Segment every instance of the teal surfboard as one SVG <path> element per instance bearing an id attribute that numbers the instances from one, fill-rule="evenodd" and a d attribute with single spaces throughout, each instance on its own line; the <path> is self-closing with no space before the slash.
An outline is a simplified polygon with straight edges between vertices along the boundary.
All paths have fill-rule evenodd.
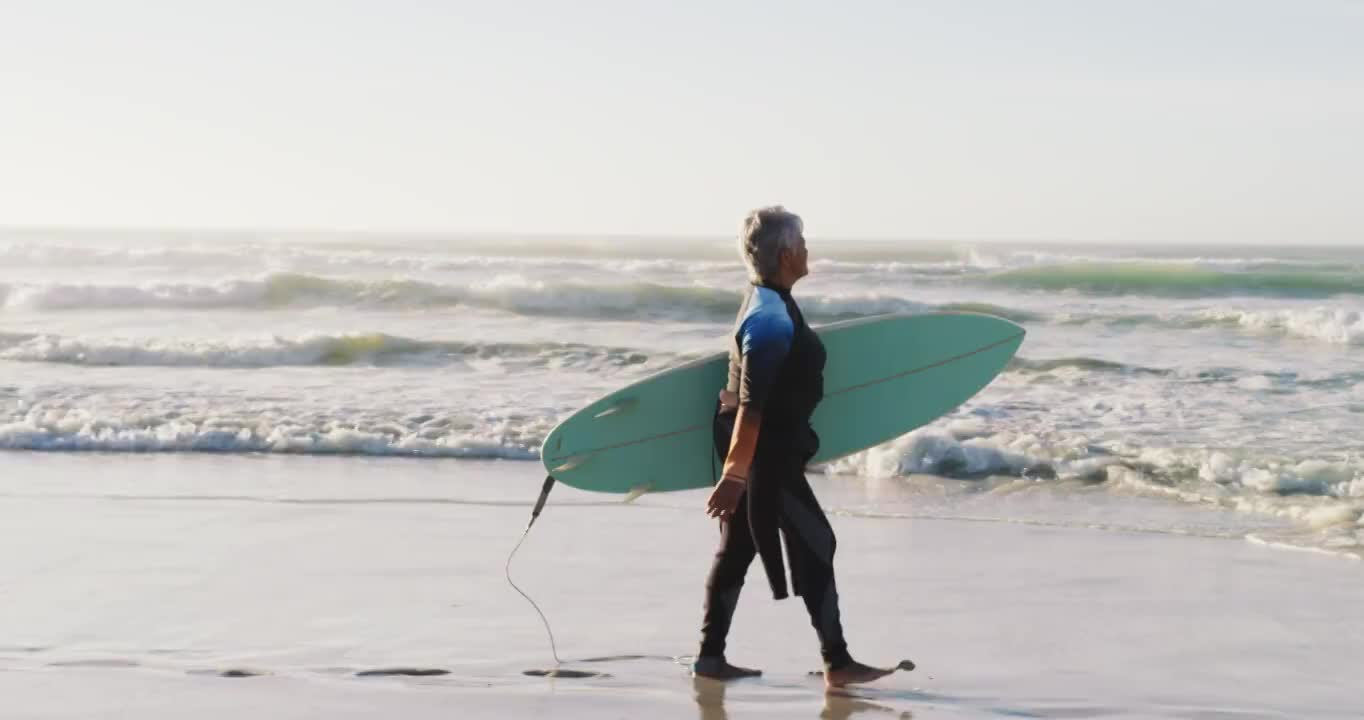
<path id="1" fill-rule="evenodd" d="M 966 313 L 938 313 L 918 315 L 889 315 L 837 323 L 815 329 L 826 346 L 825 395 L 811 421 L 820 439 L 820 450 L 811 462 L 826 462 L 878 445 L 937 419 L 979 392 L 1005 367 L 1023 341 L 1025 330 L 1012 322 L 989 315 Z M 545 468 L 559 481 L 584 490 L 619 493 L 661 492 L 708 487 L 716 481 L 721 463 L 713 448 L 711 427 L 717 396 L 726 383 L 728 355 L 722 353 L 667 370 L 603 397 L 561 422 L 547 437 L 540 452 Z"/>

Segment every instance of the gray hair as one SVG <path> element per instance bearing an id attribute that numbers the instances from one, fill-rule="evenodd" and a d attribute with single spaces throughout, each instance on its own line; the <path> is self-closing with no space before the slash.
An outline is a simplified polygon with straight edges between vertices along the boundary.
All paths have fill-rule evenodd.
<path id="1" fill-rule="evenodd" d="M 779 268 L 780 250 L 794 248 L 803 231 L 803 222 L 799 216 L 787 211 L 781 204 L 752 210 L 745 219 L 739 241 L 740 254 L 748 268 L 750 280 L 756 283 L 773 279 Z"/>

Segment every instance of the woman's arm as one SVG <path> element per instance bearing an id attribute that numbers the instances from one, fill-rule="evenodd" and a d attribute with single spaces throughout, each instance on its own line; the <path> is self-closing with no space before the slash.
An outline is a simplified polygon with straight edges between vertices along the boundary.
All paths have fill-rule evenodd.
<path id="1" fill-rule="evenodd" d="M 737 413 L 722 477 L 707 503 L 707 513 L 713 517 L 726 518 L 733 514 L 746 489 L 761 427 L 763 409 L 793 340 L 794 324 L 780 299 L 773 299 L 743 320 L 740 329 L 740 379 L 738 393 L 721 392 L 721 404 L 728 406 L 728 400 L 737 404 Z"/>
<path id="2" fill-rule="evenodd" d="M 722 478 L 707 502 L 707 513 L 712 517 L 727 519 L 735 510 L 741 497 L 747 488 L 748 477 L 761 426 L 761 412 L 741 404 L 738 409 L 728 455 L 725 460 Z"/>

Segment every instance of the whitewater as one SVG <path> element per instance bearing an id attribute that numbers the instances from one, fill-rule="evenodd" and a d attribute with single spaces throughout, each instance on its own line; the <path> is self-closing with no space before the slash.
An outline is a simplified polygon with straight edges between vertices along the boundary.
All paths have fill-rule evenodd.
<path id="1" fill-rule="evenodd" d="M 561 418 L 612 389 L 722 349 L 745 281 L 733 240 L 709 239 L 19 230 L 0 230 L 0 452 L 197 453 L 500 460 L 534 463 L 540 442 Z M 1017 359 L 995 383 L 951 415 L 906 437 L 814 470 L 837 482 L 870 487 L 899 482 L 909 489 L 904 503 L 849 503 L 834 510 L 854 516 L 912 517 L 946 498 L 1044 489 L 1096 510 L 1078 521 L 1169 532 L 1213 532 L 1352 558 L 1364 557 L 1364 443 L 1356 433 L 1364 407 L 1364 252 L 1344 249 L 1108 247 L 937 241 L 853 242 L 811 237 L 811 274 L 794 293 L 814 324 L 887 313 L 982 311 L 1023 323 L 1029 333 Z M 1150 501 L 1183 510 L 1151 518 Z M 1008 520 L 1041 521 L 1011 505 Z M 1217 511 L 1214 531 L 1198 511 Z"/>

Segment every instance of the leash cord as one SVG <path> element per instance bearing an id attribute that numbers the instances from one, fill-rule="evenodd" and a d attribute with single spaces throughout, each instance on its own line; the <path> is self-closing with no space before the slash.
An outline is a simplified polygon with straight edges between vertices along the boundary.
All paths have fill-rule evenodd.
<path id="1" fill-rule="evenodd" d="M 546 630 L 551 646 L 551 652 L 556 663 L 562 666 L 563 662 L 557 653 L 557 648 L 551 627 L 546 617 L 534 600 L 515 583 L 511 577 L 510 570 L 512 560 L 528 535 L 531 528 L 543 509 L 549 493 L 555 482 L 555 478 L 551 475 L 546 478 L 539 497 L 535 505 L 530 519 L 522 536 L 507 558 L 504 570 L 507 581 L 511 587 L 529 602 L 539 616 Z"/>

